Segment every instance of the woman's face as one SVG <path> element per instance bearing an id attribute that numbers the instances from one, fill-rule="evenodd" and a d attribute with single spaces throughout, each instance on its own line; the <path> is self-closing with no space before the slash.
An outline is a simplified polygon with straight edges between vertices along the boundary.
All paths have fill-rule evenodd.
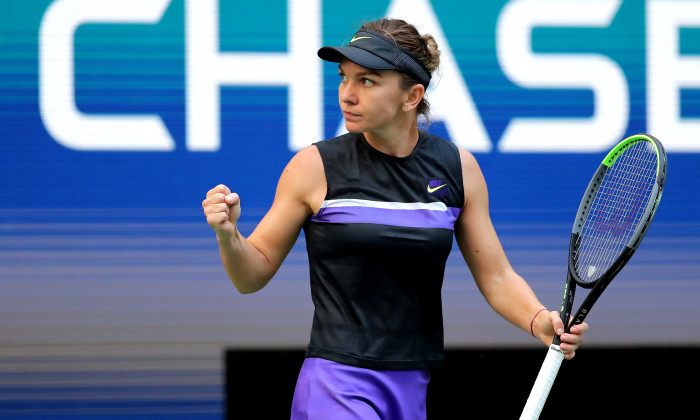
<path id="1" fill-rule="evenodd" d="M 339 64 L 339 74 L 341 78 L 339 89 L 339 102 L 345 121 L 346 129 L 351 132 L 380 132 L 389 127 L 397 121 L 397 116 L 405 116 L 401 109 L 408 97 L 408 93 L 400 88 L 400 73 L 390 70 L 376 70 L 365 68 L 345 59 Z"/>

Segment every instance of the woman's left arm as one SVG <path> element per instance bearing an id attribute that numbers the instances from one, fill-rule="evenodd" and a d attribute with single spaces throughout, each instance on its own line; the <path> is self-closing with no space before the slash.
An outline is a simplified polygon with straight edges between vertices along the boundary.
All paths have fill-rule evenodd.
<path id="1" fill-rule="evenodd" d="M 540 339 L 547 345 L 551 344 L 555 333 L 560 334 L 564 332 L 564 326 L 557 311 L 541 311 L 545 306 L 541 304 L 533 291 L 523 278 L 514 271 L 507 258 L 490 219 L 487 186 L 482 173 L 473 155 L 464 150 L 460 149 L 465 196 L 465 202 L 455 227 L 455 234 L 458 245 L 480 291 L 492 308 L 508 321 Z M 589 328 L 584 322 L 562 336 L 562 350 L 567 351 L 566 358 L 571 359 L 583 338 L 583 333 Z"/>

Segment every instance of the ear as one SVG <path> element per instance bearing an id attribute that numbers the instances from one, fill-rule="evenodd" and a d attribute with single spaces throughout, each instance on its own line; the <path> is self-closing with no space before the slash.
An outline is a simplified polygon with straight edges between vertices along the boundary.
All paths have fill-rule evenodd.
<path id="1" fill-rule="evenodd" d="M 407 111 L 415 109 L 420 103 L 424 96 L 425 92 L 425 88 L 422 84 L 413 85 L 407 93 L 406 98 L 403 104 L 403 110 Z"/>

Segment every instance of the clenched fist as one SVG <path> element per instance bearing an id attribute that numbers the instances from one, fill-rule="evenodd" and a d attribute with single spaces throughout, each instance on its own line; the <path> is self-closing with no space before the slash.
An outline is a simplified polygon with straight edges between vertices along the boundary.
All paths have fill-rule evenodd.
<path id="1" fill-rule="evenodd" d="M 214 230 L 219 238 L 230 238 L 236 231 L 236 223 L 241 214 L 240 199 L 238 194 L 232 192 L 227 186 L 220 184 L 207 192 L 206 199 L 201 203 L 208 223 Z"/>

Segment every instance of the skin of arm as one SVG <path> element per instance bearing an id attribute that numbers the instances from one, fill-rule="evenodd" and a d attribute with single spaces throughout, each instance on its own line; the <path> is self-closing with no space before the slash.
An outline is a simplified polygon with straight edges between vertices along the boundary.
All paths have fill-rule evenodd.
<path id="1" fill-rule="evenodd" d="M 296 154 L 290 161 L 280 177 L 272 206 L 250 236 L 246 238 L 238 231 L 236 223 L 240 213 L 240 198 L 225 186 L 220 185 L 209 191 L 203 205 L 207 220 L 217 234 L 222 263 L 231 281 L 240 293 L 253 293 L 263 288 L 275 274 L 295 243 L 304 222 L 309 215 L 318 211 L 325 195 L 326 183 L 320 154 L 315 146 L 309 146 Z"/>
<path id="2" fill-rule="evenodd" d="M 474 157 L 467 151 L 460 149 L 465 196 L 464 207 L 455 225 L 455 234 L 458 245 L 480 291 L 490 306 L 500 315 L 511 323 L 530 333 L 530 325 L 534 315 L 533 333 L 547 345 L 551 344 L 555 330 L 559 333 L 563 333 L 563 324 L 557 311 L 545 311 L 535 316 L 544 307 L 526 281 L 514 271 L 507 258 L 490 219 L 487 186 L 482 173 Z M 571 333 L 562 336 L 562 350 L 567 351 L 566 358 L 572 358 L 582 338 L 582 334 L 588 328 L 585 323 L 571 329 Z"/>

